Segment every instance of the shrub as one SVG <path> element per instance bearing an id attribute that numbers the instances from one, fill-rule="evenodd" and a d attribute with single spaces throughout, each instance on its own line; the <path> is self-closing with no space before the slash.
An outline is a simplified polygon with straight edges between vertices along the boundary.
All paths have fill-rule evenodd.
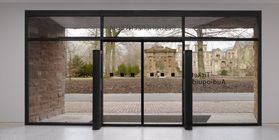
<path id="1" fill-rule="evenodd" d="M 127 69 L 129 70 L 127 70 L 128 74 L 130 73 L 134 73 L 136 75 L 140 72 L 139 67 L 138 65 L 129 65 Z"/>
<path id="2" fill-rule="evenodd" d="M 81 67 L 79 70 L 79 77 L 88 77 L 92 76 L 93 70 L 93 65 L 89 63 L 88 63 L 86 64 L 85 64 L 82 66 Z"/>
<path id="3" fill-rule="evenodd" d="M 220 75 L 224 76 L 228 75 L 228 72 L 225 70 L 221 70 L 220 73 Z"/>
<path id="4" fill-rule="evenodd" d="M 129 72 L 127 72 L 127 68 L 125 64 L 120 64 L 118 67 L 118 73 L 124 73 L 125 75 Z"/>
<path id="5" fill-rule="evenodd" d="M 124 73 L 126 75 L 131 75 L 129 74 L 134 73 L 136 76 L 140 71 L 140 69 L 138 65 L 130 65 L 126 66 L 125 64 L 120 64 L 118 67 L 118 69 L 115 73 L 118 75 L 122 73 Z"/>
<path id="6" fill-rule="evenodd" d="M 139 74 L 140 72 L 140 70 L 139 65 L 136 65 L 134 66 L 135 74 Z"/>
<path id="7" fill-rule="evenodd" d="M 68 63 L 69 67 L 70 77 L 91 77 L 93 72 L 93 64 L 89 63 L 84 63 L 84 62 L 80 56 L 76 55 L 75 55 L 72 60 Z"/>
<path id="8" fill-rule="evenodd" d="M 69 68 L 70 76 L 77 77 L 81 74 L 79 74 L 81 68 L 84 64 L 84 63 L 81 58 L 80 56 L 76 55 L 75 55 L 69 64 Z"/>

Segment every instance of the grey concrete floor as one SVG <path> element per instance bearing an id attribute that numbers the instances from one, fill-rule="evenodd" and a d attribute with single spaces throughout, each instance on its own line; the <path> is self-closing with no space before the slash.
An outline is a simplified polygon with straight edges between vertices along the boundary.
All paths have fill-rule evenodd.
<path id="1" fill-rule="evenodd" d="M 93 131 L 91 126 L 26 126 L 23 124 L 0 123 L 0 140 L 279 140 L 279 124 L 265 124 L 259 127 L 257 126 L 236 126 L 228 127 L 230 126 L 208 127 L 193 127 L 193 131 L 187 131 L 180 127 L 103 127 L 101 130 Z"/>

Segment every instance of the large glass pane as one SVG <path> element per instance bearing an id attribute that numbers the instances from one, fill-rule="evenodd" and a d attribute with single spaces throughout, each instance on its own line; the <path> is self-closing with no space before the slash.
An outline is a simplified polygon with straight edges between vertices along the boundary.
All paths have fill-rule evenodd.
<path id="1" fill-rule="evenodd" d="M 34 41 L 29 42 L 28 51 L 28 68 L 29 72 L 28 74 L 29 106 L 29 121 L 32 122 L 69 122 L 67 123 L 76 122 L 91 123 L 92 119 L 92 77 L 91 75 L 93 70 L 92 63 L 92 50 L 99 49 L 99 42 L 89 41 L 48 41 Z"/>
<path id="2" fill-rule="evenodd" d="M 181 27 L 182 22 L 181 21 L 181 17 L 105 17 L 104 20 L 104 29 L 105 27 L 104 36 L 107 37 L 181 37 L 182 35 Z"/>
<path id="3" fill-rule="evenodd" d="M 104 60 L 103 69 L 104 84 L 103 88 L 104 96 L 104 124 L 141 124 L 141 43 L 129 42 L 105 42 L 104 45 L 104 52 L 103 56 Z"/>
<path id="4" fill-rule="evenodd" d="M 256 38 L 258 37 L 258 33 L 257 18 L 255 17 L 185 17 L 185 36 L 188 37 L 217 37 L 238 38 Z"/>
<path id="5" fill-rule="evenodd" d="M 46 38 L 65 37 L 99 37 L 100 35 L 100 17 L 32 17 L 28 19 L 29 26 L 28 37 L 33 38 Z"/>
<path id="6" fill-rule="evenodd" d="M 182 124 L 182 63 L 182 43 L 173 43 L 157 42 L 155 43 L 152 42 L 144 44 L 144 124 Z"/>
<path id="7" fill-rule="evenodd" d="M 257 123 L 257 94 L 257 56 L 258 52 L 257 47 L 257 42 L 249 41 L 198 41 L 196 42 L 185 42 L 185 48 L 193 51 L 193 115 L 194 115 L 193 119 L 194 123 Z"/>

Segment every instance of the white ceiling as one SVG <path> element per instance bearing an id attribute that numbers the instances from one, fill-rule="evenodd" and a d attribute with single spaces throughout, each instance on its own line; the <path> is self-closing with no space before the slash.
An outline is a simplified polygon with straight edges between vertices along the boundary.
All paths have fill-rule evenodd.
<path id="1" fill-rule="evenodd" d="M 271 4 L 275 4 L 275 3 L 279 4 L 279 0 L 0 0 L 0 3 L 183 3 L 187 4 L 194 3 L 207 3 L 205 4 L 212 3 L 226 3 L 235 4 L 244 3 L 251 4 L 258 3 Z"/>

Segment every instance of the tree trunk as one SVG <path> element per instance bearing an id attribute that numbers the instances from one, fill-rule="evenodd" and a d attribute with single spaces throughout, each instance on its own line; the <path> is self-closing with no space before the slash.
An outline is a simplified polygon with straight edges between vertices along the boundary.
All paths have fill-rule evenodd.
<path id="1" fill-rule="evenodd" d="M 68 67 L 69 80 L 71 80 L 72 74 L 72 67 L 71 64 L 72 66 L 72 62 L 71 51 L 70 53 L 68 49 L 69 60 Z"/>
<path id="2" fill-rule="evenodd" d="M 115 50 L 116 45 L 115 42 L 109 42 L 111 43 L 107 43 L 107 45 L 105 47 L 105 60 L 106 58 L 105 63 L 105 75 L 108 76 L 110 72 L 115 72 L 115 66 L 116 68 L 115 64 L 116 66 L 115 55 L 116 51 Z M 119 30 L 115 29 L 108 29 L 110 28 L 106 29 L 106 37 L 117 37 L 121 31 L 119 28 Z"/>
<path id="3" fill-rule="evenodd" d="M 195 51 L 197 51 L 198 63 L 198 72 L 201 73 L 205 73 L 204 58 L 203 42 L 204 41 L 197 41 L 197 46 L 198 50 Z M 196 30 L 198 37 L 202 37 L 202 29 L 198 29 Z"/>
<path id="4" fill-rule="evenodd" d="M 115 42 L 112 42 L 111 46 L 112 52 L 112 72 L 115 72 L 116 62 L 115 58 L 116 59 L 115 55 L 116 53 L 116 48 L 115 50 L 116 45 Z M 111 33 L 112 37 L 117 37 L 120 33 L 122 30 L 120 29 L 111 29 Z"/>
<path id="5" fill-rule="evenodd" d="M 112 45 L 112 72 L 115 72 L 115 64 L 116 66 L 115 61 L 116 63 L 115 58 L 116 60 L 115 55 L 116 51 L 115 53 L 115 48 L 116 46 L 114 41 L 111 45 Z"/>
<path id="6" fill-rule="evenodd" d="M 107 43 L 105 47 L 104 45 L 105 54 L 104 52 L 105 56 L 105 61 L 104 59 L 105 64 L 104 73 L 105 71 L 105 76 L 108 76 L 110 72 L 110 68 L 111 56 L 110 58 L 111 54 L 111 43 Z M 106 37 L 111 37 L 111 29 L 106 29 Z"/>

